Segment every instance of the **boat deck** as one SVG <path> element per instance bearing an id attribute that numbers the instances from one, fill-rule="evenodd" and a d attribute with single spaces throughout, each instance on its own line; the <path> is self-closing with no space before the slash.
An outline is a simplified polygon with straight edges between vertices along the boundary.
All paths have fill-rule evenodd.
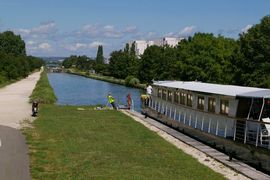
<path id="1" fill-rule="evenodd" d="M 146 122 L 167 133 L 185 143 L 202 152 L 227 166 L 252 179 L 266 180 L 270 180 L 270 176 L 261 172 L 250 166 L 240 161 L 235 159 L 229 160 L 229 156 L 223 153 L 219 152 L 219 151 L 200 142 L 186 135 L 167 126 L 151 118 L 145 118 L 144 115 L 134 111 L 126 111 L 130 114 L 137 117 Z"/>

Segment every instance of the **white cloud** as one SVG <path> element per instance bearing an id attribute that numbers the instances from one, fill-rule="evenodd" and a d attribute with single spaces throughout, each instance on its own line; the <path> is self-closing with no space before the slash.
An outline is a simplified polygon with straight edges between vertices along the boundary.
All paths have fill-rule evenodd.
<path id="1" fill-rule="evenodd" d="M 26 29 L 22 29 L 22 28 L 15 31 L 18 33 L 24 35 L 28 35 L 31 31 L 32 30 Z"/>
<path id="2" fill-rule="evenodd" d="M 29 41 L 28 42 L 27 40 L 26 45 L 30 45 L 30 46 L 35 44 L 37 42 L 35 42 L 31 40 Z"/>
<path id="3" fill-rule="evenodd" d="M 57 31 L 56 30 L 56 26 L 55 22 L 51 21 L 52 22 L 41 23 L 39 26 L 32 29 L 31 28 L 31 33 L 40 34 L 47 34 L 53 32 Z"/>
<path id="4" fill-rule="evenodd" d="M 40 43 L 38 46 L 39 49 L 45 50 L 49 50 L 51 47 L 52 46 L 48 43 Z"/>
<path id="5" fill-rule="evenodd" d="M 186 27 L 182 29 L 179 33 L 179 35 L 186 36 L 191 35 L 194 31 L 196 27 L 194 26 L 186 26 Z"/>
<path id="6" fill-rule="evenodd" d="M 41 51 L 46 52 L 52 51 L 52 47 L 49 43 L 43 42 L 44 43 L 39 43 L 29 40 L 31 41 L 27 41 L 26 44 L 26 46 L 27 50 L 31 52 L 31 53 L 35 52 L 33 53 Z"/>
<path id="7" fill-rule="evenodd" d="M 65 47 L 65 49 L 72 51 L 77 51 L 89 49 L 95 49 L 100 45 L 101 45 L 105 46 L 106 44 L 102 42 L 98 41 L 93 41 L 95 42 L 87 43 L 81 43 L 67 44 L 63 47 Z"/>
<path id="8" fill-rule="evenodd" d="M 127 26 L 124 30 L 123 32 L 126 33 L 133 33 L 138 31 L 136 30 L 138 30 L 136 26 Z"/>
<path id="9" fill-rule="evenodd" d="M 100 45 L 104 46 L 107 44 L 97 41 L 95 41 L 93 42 L 88 45 L 90 49 L 91 48 L 96 48 Z"/>
<path id="10" fill-rule="evenodd" d="M 151 31 L 147 33 L 147 37 L 150 38 L 156 36 L 157 33 L 153 31 Z"/>
<path id="11" fill-rule="evenodd" d="M 99 29 L 97 25 L 88 24 L 88 25 L 83 26 L 81 30 L 77 32 L 77 34 L 86 35 L 97 36 L 99 33 Z"/>
<path id="12" fill-rule="evenodd" d="M 167 33 L 163 36 L 168 37 L 173 37 L 177 36 L 176 33 L 172 32 L 168 32 L 170 33 Z"/>
<path id="13" fill-rule="evenodd" d="M 247 31 L 254 25 L 251 24 L 249 24 L 241 30 L 243 33 L 247 33 Z"/>
<path id="14" fill-rule="evenodd" d="M 120 38 L 124 37 L 125 34 L 130 33 L 134 30 L 134 27 L 128 27 L 122 31 L 115 27 L 116 26 L 110 25 L 106 25 L 102 26 L 97 24 L 90 24 L 83 26 L 81 30 L 79 30 L 74 34 L 82 37 L 89 36 L 92 38 Z"/>
<path id="15" fill-rule="evenodd" d="M 57 30 L 55 22 L 51 21 L 52 22 L 41 23 L 39 26 L 27 29 L 23 28 L 18 29 L 14 30 L 17 33 L 21 35 L 26 38 L 30 36 L 31 37 L 36 38 L 40 36 L 41 35 L 51 35 L 57 32 Z"/>
<path id="16" fill-rule="evenodd" d="M 78 51 L 79 49 L 83 49 L 87 48 L 88 45 L 84 43 L 77 43 L 73 44 L 69 44 L 65 45 L 65 47 L 67 50 L 74 51 Z"/>
<path id="17" fill-rule="evenodd" d="M 107 25 L 103 27 L 105 32 L 111 32 L 115 31 L 115 29 L 113 25 Z"/>

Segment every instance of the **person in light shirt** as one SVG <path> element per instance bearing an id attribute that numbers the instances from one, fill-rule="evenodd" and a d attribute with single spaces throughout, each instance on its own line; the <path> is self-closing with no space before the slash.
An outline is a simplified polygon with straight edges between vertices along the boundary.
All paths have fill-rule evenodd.
<path id="1" fill-rule="evenodd" d="M 152 87 L 149 83 L 146 89 L 147 96 L 148 94 L 150 96 L 152 93 Z"/>

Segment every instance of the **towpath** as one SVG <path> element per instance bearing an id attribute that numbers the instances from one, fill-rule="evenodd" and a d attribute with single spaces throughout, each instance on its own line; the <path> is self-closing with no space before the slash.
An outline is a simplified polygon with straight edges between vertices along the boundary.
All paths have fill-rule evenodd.
<path id="1" fill-rule="evenodd" d="M 35 72 L 24 79 L 0 89 L 0 160 L 0 179 L 19 180 L 26 180 L 31 179 L 29 168 L 29 163 L 28 148 L 25 142 L 25 138 L 24 137 L 19 130 L 21 121 L 31 118 L 31 106 L 29 103 L 29 98 L 34 88 L 36 83 L 40 77 L 40 72 Z"/>

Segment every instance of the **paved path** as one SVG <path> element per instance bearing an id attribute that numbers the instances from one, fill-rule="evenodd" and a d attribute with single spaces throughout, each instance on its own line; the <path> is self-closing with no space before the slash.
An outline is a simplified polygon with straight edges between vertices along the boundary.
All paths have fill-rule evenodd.
<path id="1" fill-rule="evenodd" d="M 125 111 L 127 112 L 133 116 L 137 117 L 144 121 L 169 134 L 179 140 L 195 148 L 211 157 L 229 167 L 252 179 L 261 180 L 269 180 L 270 176 L 261 172 L 238 160 L 234 159 L 231 161 L 229 161 L 229 157 L 227 155 L 220 152 L 215 149 L 212 148 L 185 135 L 180 132 L 173 129 L 157 121 L 150 118 L 144 118 L 144 116 L 137 112 L 131 111 Z"/>
<path id="2" fill-rule="evenodd" d="M 27 180 L 31 179 L 29 168 L 28 148 L 25 142 L 25 138 L 21 133 L 19 129 L 20 127 L 20 123 L 22 120 L 31 118 L 31 106 L 28 102 L 31 94 L 40 76 L 40 72 L 36 72 L 29 76 L 25 79 L 0 89 L 0 179 L 7 180 Z"/>
<path id="3" fill-rule="evenodd" d="M 24 137 L 20 132 L 19 130 L 5 126 L 0 126 L 0 136 L 1 140 L 0 153 L 0 179 L 7 180 L 29 180 L 31 179 L 29 169 L 29 165 L 28 150 Z"/>
<path id="4" fill-rule="evenodd" d="M 24 120 L 29 118 L 31 114 L 31 105 L 27 102 L 29 101 L 29 97 L 31 94 L 34 88 L 36 83 L 40 76 L 40 72 L 36 72 L 29 76 L 27 78 L 0 89 L 0 125 L 8 126 L 14 128 L 19 129 L 20 127 L 20 121 Z"/>

